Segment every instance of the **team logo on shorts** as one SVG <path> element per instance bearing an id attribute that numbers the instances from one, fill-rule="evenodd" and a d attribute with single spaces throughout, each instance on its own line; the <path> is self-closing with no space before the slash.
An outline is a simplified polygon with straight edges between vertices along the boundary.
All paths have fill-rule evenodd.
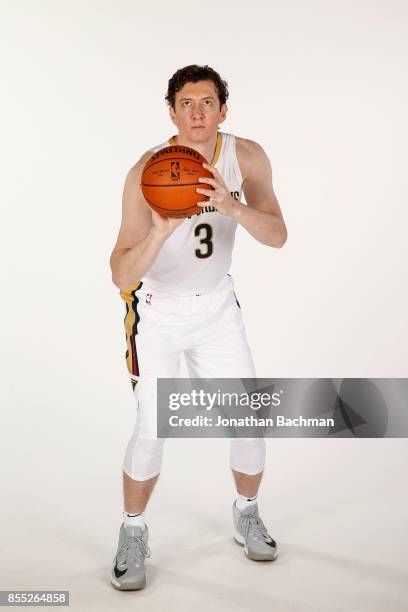
<path id="1" fill-rule="evenodd" d="M 137 384 L 139 380 L 139 377 L 131 374 L 130 377 L 131 384 L 132 386 L 132 390 L 134 391 Z"/>
<path id="2" fill-rule="evenodd" d="M 147 294 L 146 297 L 146 303 L 150 305 L 151 303 L 152 298 L 152 294 Z"/>
<path id="3" fill-rule="evenodd" d="M 171 179 L 172 181 L 176 181 L 180 180 L 180 165 L 178 161 L 174 162 L 171 162 Z"/>

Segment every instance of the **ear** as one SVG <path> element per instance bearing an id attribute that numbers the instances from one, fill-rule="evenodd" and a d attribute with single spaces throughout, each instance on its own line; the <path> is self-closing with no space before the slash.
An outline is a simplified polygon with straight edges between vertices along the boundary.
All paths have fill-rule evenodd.
<path id="1" fill-rule="evenodd" d="M 226 103 L 224 103 L 221 108 L 220 110 L 220 114 L 219 123 L 221 123 L 225 121 L 228 110 L 228 107 Z"/>
<path id="2" fill-rule="evenodd" d="M 169 109 L 169 113 L 171 121 L 176 125 L 176 119 L 175 112 L 172 106 L 170 104 Z"/>

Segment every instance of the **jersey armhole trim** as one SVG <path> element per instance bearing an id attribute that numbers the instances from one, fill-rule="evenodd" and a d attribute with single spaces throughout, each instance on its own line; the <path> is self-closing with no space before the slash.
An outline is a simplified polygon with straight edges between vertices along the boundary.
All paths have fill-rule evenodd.
<path id="1" fill-rule="evenodd" d="M 236 151 L 236 137 L 232 134 L 233 140 L 233 144 L 232 148 L 233 152 L 233 158 L 234 170 L 240 184 L 243 185 L 243 179 L 239 163 L 238 158 Z"/>

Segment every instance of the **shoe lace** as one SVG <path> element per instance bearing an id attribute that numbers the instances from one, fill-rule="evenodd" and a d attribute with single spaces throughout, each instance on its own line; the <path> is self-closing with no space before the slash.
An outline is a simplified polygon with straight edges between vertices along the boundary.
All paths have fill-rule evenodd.
<path id="1" fill-rule="evenodd" d="M 118 560 L 121 565 L 125 564 L 130 565 L 136 564 L 144 558 L 149 557 L 151 553 L 150 549 L 145 542 L 141 536 L 127 536 L 127 537 L 123 545 L 118 554 Z"/>
<path id="2" fill-rule="evenodd" d="M 266 528 L 258 514 L 255 512 L 249 514 L 241 516 L 239 520 L 240 522 L 240 528 L 245 534 L 245 540 L 247 539 L 250 531 L 251 531 L 251 536 L 258 539 L 269 540 L 270 538 Z"/>

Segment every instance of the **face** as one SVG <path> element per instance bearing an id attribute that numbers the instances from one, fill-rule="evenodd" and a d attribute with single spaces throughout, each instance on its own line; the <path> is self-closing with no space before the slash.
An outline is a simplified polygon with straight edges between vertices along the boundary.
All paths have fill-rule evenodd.
<path id="1" fill-rule="evenodd" d="M 183 136 L 192 142 L 203 142 L 215 135 L 218 129 L 218 125 L 224 121 L 227 113 L 227 106 L 225 103 L 220 109 L 220 104 L 215 85 L 212 81 L 208 80 L 195 83 L 190 82 L 185 84 L 180 91 L 176 93 L 175 100 L 175 110 L 171 106 L 169 110 L 171 119 L 178 129 L 180 136 Z"/>

